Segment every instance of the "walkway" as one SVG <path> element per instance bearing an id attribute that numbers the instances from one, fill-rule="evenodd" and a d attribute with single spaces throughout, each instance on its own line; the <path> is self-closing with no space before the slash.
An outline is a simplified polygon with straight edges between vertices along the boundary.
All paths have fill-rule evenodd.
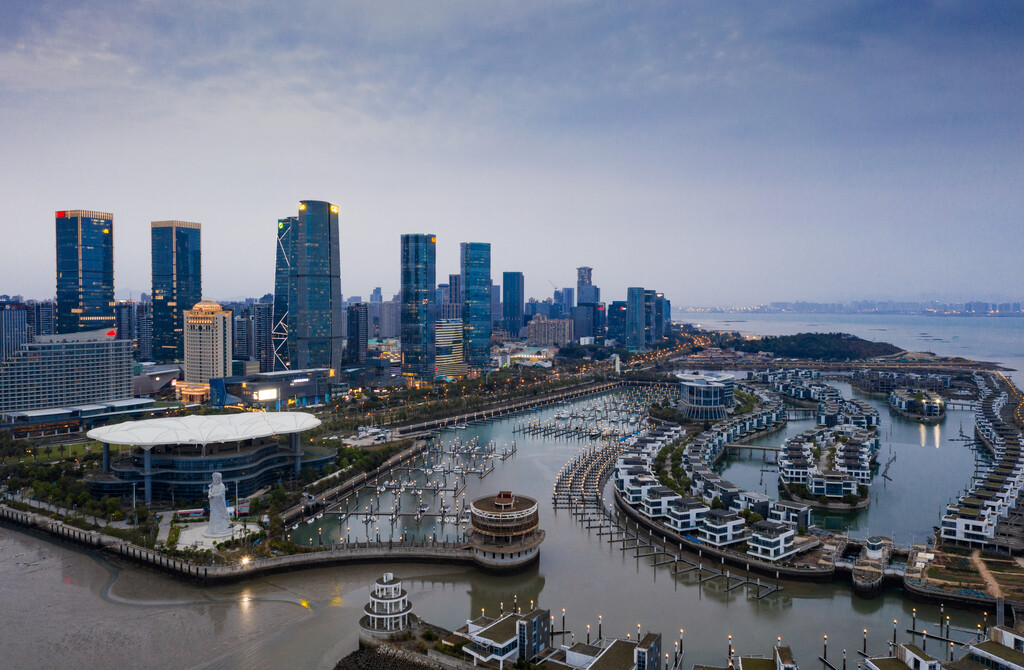
<path id="1" fill-rule="evenodd" d="M 991 573 L 980 556 L 981 552 L 980 549 L 974 549 L 971 554 L 970 559 L 972 563 L 978 570 L 981 576 L 986 583 L 990 592 L 995 598 L 1003 598 L 1003 592 L 998 582 Z"/>

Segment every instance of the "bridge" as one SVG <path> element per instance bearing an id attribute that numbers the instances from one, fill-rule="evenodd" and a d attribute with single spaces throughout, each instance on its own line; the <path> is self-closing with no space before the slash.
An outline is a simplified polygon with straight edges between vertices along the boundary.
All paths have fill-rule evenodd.
<path id="1" fill-rule="evenodd" d="M 768 452 L 778 452 L 782 449 L 777 446 L 758 445 L 754 444 L 732 443 L 725 443 L 724 446 L 726 450 L 739 450 L 743 449 L 758 450 Z"/>

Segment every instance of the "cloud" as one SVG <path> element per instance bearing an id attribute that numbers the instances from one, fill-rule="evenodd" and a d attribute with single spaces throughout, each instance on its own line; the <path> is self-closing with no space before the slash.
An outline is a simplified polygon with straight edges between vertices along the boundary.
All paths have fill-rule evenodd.
<path id="1" fill-rule="evenodd" d="M 273 223 L 306 197 L 341 202 L 345 293 L 366 294 L 375 285 L 397 289 L 399 233 L 436 231 L 441 243 L 439 275 L 456 270 L 458 241 L 492 241 L 495 277 L 506 268 L 526 271 L 528 292 L 546 296 L 552 282 L 571 285 L 575 265 L 592 265 L 607 297 L 619 297 L 626 285 L 645 284 L 666 291 L 676 304 L 819 297 L 858 286 L 865 295 L 935 286 L 958 291 L 964 262 L 979 268 L 979 286 L 1020 294 L 1024 283 L 1012 269 L 1023 248 L 1013 229 L 1021 214 L 1021 11 L 1017 5 L 800 3 L 719 6 L 603 3 L 135 3 L 128 6 L 39 2 L 14 7 L 0 38 L 0 123 L 5 128 L 0 213 L 13 245 L 27 252 L 0 267 L 0 291 L 48 296 L 53 286 L 51 212 L 66 206 L 115 211 L 118 287 L 148 289 L 148 220 L 180 218 L 204 222 L 205 292 L 211 297 L 263 294 L 272 286 Z M 829 270 L 810 282 L 796 268 L 824 260 Z M 731 267 L 723 281 L 707 282 L 724 263 Z"/>

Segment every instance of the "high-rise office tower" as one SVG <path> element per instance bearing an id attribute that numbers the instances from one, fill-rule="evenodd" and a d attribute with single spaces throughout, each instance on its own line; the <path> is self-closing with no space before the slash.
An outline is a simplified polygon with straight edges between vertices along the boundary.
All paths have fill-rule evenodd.
<path id="1" fill-rule="evenodd" d="M 577 268 L 577 292 L 576 294 L 577 304 L 592 303 L 596 303 L 600 302 L 600 289 L 592 284 L 592 268 L 586 266 Z"/>
<path id="2" fill-rule="evenodd" d="M 344 316 L 340 277 L 340 246 L 338 220 L 339 206 L 323 201 L 306 200 L 299 203 L 299 214 L 289 233 L 288 314 L 287 319 L 288 362 L 292 370 L 321 367 L 337 370 L 343 363 L 343 345 L 342 324 Z"/>
<path id="3" fill-rule="evenodd" d="M 137 360 L 142 361 L 153 361 L 152 334 L 152 302 L 144 299 L 136 303 L 135 311 L 136 321 L 136 350 Z"/>
<path id="4" fill-rule="evenodd" d="M 646 330 L 645 291 L 643 287 L 627 287 L 625 345 L 630 348 L 640 349 L 646 346 Z"/>
<path id="5" fill-rule="evenodd" d="M 142 360 L 138 358 L 138 328 L 139 324 L 138 315 L 138 303 L 133 300 L 119 300 L 115 306 L 115 326 L 117 333 L 116 335 L 117 339 L 132 340 L 132 350 L 137 360 Z"/>
<path id="6" fill-rule="evenodd" d="M 492 279 L 490 283 L 490 299 L 491 305 L 490 312 L 492 328 L 497 321 L 500 328 L 500 319 L 502 314 L 501 303 L 501 286 L 494 284 Z"/>
<path id="7" fill-rule="evenodd" d="M 432 234 L 406 234 L 401 236 L 401 348 L 403 360 L 403 374 L 416 377 L 423 380 L 432 380 L 436 372 L 436 351 L 435 328 L 437 309 L 435 298 L 436 272 L 436 236 Z"/>
<path id="8" fill-rule="evenodd" d="M 232 356 L 234 360 L 246 361 L 255 359 L 254 315 L 251 308 L 244 308 L 235 313 L 232 328 Z"/>
<path id="9" fill-rule="evenodd" d="M 447 298 L 444 302 L 462 305 L 464 299 L 463 292 L 464 288 L 463 281 L 461 274 L 450 274 L 449 279 L 447 293 Z"/>
<path id="10" fill-rule="evenodd" d="M 272 334 L 273 311 L 274 307 L 273 302 L 259 302 L 252 306 L 254 316 L 253 323 L 255 358 L 259 362 L 260 372 L 269 372 L 274 370 L 274 348 Z"/>
<path id="11" fill-rule="evenodd" d="M 188 383 L 208 384 L 210 379 L 225 377 L 231 375 L 232 337 L 232 313 L 223 309 L 218 303 L 202 301 L 186 312 L 184 319 L 184 381 Z"/>
<path id="12" fill-rule="evenodd" d="M 503 294 L 502 313 L 504 330 L 517 336 L 524 323 L 525 309 L 525 295 L 524 276 L 522 272 L 503 272 L 502 280 Z"/>
<path id="13" fill-rule="evenodd" d="M 371 293 L 370 302 L 373 303 L 378 303 L 382 302 L 382 291 L 381 287 L 375 287 Z"/>
<path id="14" fill-rule="evenodd" d="M 461 319 L 438 319 L 435 326 L 436 348 L 436 379 L 454 379 L 465 377 L 467 373 L 467 368 L 463 352 L 464 336 L 463 323 Z"/>
<path id="15" fill-rule="evenodd" d="M 289 295 L 288 288 L 290 266 L 289 253 L 290 236 L 293 225 L 297 225 L 297 217 L 288 217 L 283 219 L 279 219 L 277 225 L 277 235 L 274 297 L 272 319 L 272 338 L 274 350 L 274 370 L 285 370 L 289 368 L 287 347 L 288 331 L 288 305 Z"/>
<path id="16" fill-rule="evenodd" d="M 109 213 L 82 210 L 56 211 L 56 273 L 57 291 L 55 332 L 62 334 L 114 327 L 113 215 Z"/>
<path id="17" fill-rule="evenodd" d="M 152 288 L 153 352 L 154 358 L 159 361 L 177 361 L 183 358 L 183 332 L 184 314 L 202 299 L 201 260 L 201 227 L 199 223 L 179 221 L 153 221 L 151 225 L 152 265 Z"/>
<path id="18" fill-rule="evenodd" d="M 29 332 L 29 342 L 37 335 L 50 335 L 54 334 L 55 328 L 55 303 L 51 300 L 45 300 L 43 301 L 29 301 L 27 304 L 28 309 L 27 316 Z"/>
<path id="19" fill-rule="evenodd" d="M 30 341 L 28 321 L 28 309 L 25 304 L 14 302 L 0 303 L 0 361 L 5 360 L 21 350 L 23 345 Z"/>
<path id="20" fill-rule="evenodd" d="M 363 302 L 348 305 L 347 312 L 348 329 L 346 352 L 346 362 L 356 364 L 365 364 L 367 356 L 368 336 L 368 304 Z"/>
<path id="21" fill-rule="evenodd" d="M 484 366 L 490 361 L 491 305 L 490 243 L 460 243 L 461 282 L 463 293 L 464 352 L 467 364 L 471 366 Z"/>
<path id="22" fill-rule="evenodd" d="M 608 336 L 616 341 L 620 346 L 624 344 L 626 340 L 627 326 L 627 305 L 626 301 L 613 301 L 608 308 L 607 317 L 607 328 Z"/>

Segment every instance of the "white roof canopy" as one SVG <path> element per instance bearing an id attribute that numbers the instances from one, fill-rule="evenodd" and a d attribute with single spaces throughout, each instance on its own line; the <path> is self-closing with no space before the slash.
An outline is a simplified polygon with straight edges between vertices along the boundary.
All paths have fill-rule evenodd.
<path id="1" fill-rule="evenodd" d="M 302 432 L 320 425 L 321 421 L 312 415 L 304 412 L 247 412 L 249 413 L 214 415 L 195 415 L 150 419 L 105 426 L 88 431 L 87 436 L 91 439 L 111 444 L 136 446 L 147 448 L 163 445 L 188 444 L 202 445 Z"/>

